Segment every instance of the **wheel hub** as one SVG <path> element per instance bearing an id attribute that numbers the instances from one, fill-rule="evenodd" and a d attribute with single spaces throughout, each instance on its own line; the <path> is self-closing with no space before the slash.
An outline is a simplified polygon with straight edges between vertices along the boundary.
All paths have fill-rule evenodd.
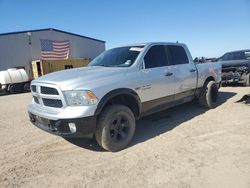
<path id="1" fill-rule="evenodd" d="M 128 132 L 127 126 L 128 122 L 126 118 L 126 117 L 123 116 L 119 114 L 116 114 L 116 115 L 110 127 L 110 135 L 113 140 L 118 141 L 124 140 L 127 136 Z"/>

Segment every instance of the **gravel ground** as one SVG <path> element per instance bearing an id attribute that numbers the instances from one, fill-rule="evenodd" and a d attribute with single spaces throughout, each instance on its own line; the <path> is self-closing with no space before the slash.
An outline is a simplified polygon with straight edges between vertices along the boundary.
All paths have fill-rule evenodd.
<path id="1" fill-rule="evenodd" d="M 235 102 L 250 91 L 250 87 L 227 87 L 220 90 L 219 106 L 215 109 L 208 111 L 198 107 L 194 102 L 182 105 L 145 118 L 137 122 L 136 135 L 131 145 L 125 150 L 115 153 L 107 152 L 100 149 L 95 141 L 85 140 L 68 140 L 43 132 L 29 123 L 26 107 L 31 99 L 31 93 L 0 96 L 0 187 L 109 187 L 181 187 L 214 188 L 218 187 L 233 188 L 250 188 L 250 106 L 245 104 Z"/>

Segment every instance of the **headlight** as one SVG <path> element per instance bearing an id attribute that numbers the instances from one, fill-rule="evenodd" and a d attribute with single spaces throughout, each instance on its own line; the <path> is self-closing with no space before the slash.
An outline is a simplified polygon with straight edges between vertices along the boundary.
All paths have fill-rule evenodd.
<path id="1" fill-rule="evenodd" d="M 86 91 L 75 90 L 71 91 L 65 91 L 64 94 L 66 98 L 67 104 L 70 106 L 85 106 L 94 105 L 98 103 L 98 98 L 90 91 Z"/>

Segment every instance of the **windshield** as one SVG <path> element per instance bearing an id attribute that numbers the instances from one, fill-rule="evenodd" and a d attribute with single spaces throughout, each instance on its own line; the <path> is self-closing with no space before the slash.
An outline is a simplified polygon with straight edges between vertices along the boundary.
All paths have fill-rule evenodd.
<path id="1" fill-rule="evenodd" d="M 226 53 L 226 54 L 222 56 L 222 60 L 224 61 L 235 60 L 250 60 L 250 51 L 237 51 L 239 52 L 234 52 Z"/>
<path id="2" fill-rule="evenodd" d="M 132 65 L 135 61 L 141 51 L 143 50 L 144 46 L 131 46 L 129 47 L 121 47 L 108 50 L 102 53 L 94 59 L 92 60 L 88 66 L 95 66 L 114 67 L 128 67 Z"/>

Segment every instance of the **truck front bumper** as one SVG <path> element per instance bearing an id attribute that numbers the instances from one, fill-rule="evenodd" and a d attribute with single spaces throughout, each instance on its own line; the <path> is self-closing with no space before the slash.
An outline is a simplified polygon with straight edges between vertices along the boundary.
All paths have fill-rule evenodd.
<path id="1" fill-rule="evenodd" d="M 67 137 L 83 137 L 88 136 L 94 133 L 96 128 L 96 120 L 95 116 L 91 116 L 82 118 L 72 119 L 68 119 L 52 120 L 40 117 L 31 113 L 29 113 L 30 120 L 32 124 L 41 129 L 47 132 L 58 136 Z"/>
<path id="2" fill-rule="evenodd" d="M 222 73 L 222 83 L 245 83 L 247 78 L 247 74 L 234 73 L 230 72 L 228 73 Z"/>
<path id="3" fill-rule="evenodd" d="M 39 106 L 39 105 L 32 103 L 28 106 L 28 112 L 30 120 L 32 124 L 41 129 L 45 131 L 58 136 L 67 137 L 83 137 L 88 136 L 94 133 L 96 129 L 96 116 L 94 115 L 95 107 L 91 106 L 92 107 L 67 107 L 58 111 L 57 110 Z"/>

